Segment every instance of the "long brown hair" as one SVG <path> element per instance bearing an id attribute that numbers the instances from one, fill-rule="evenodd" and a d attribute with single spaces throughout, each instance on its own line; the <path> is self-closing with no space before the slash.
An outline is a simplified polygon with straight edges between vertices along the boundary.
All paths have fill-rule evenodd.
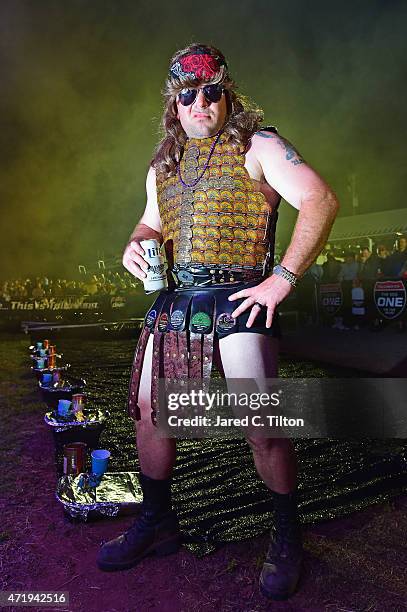
<path id="1" fill-rule="evenodd" d="M 156 171 L 165 177 L 174 174 L 178 163 L 182 157 L 184 146 L 188 138 L 177 116 L 176 97 L 183 88 L 196 88 L 199 83 L 191 78 L 179 76 L 175 77 L 170 74 L 167 78 L 163 91 L 164 101 L 164 110 L 161 127 L 163 135 L 155 150 L 151 165 L 155 167 Z M 236 85 L 229 75 L 227 65 L 221 65 L 217 73 L 208 83 L 221 83 L 226 90 L 227 110 L 226 120 L 223 130 L 227 141 L 244 151 L 252 134 L 259 129 L 263 116 L 263 111 L 245 96 L 236 92 Z M 226 64 L 226 60 L 221 52 L 214 47 L 200 44 L 192 44 L 184 49 L 177 51 L 171 59 L 170 66 L 182 56 L 195 52 L 204 48 L 209 54 L 219 58 Z"/>

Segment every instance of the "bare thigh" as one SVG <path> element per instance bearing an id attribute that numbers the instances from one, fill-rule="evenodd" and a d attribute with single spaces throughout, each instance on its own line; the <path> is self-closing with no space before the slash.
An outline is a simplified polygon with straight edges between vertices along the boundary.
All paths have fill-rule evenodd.
<path id="1" fill-rule="evenodd" d="M 140 381 L 138 399 L 138 403 L 140 410 L 142 419 L 151 419 L 151 381 L 152 361 L 153 339 L 153 334 L 150 334 L 147 344 L 144 357 Z"/>
<path id="2" fill-rule="evenodd" d="M 254 378 L 258 379 L 267 378 L 275 378 L 278 374 L 278 363 L 279 341 L 277 338 L 261 335 L 263 334 L 241 332 L 229 335 L 219 340 L 218 351 L 214 354 L 217 359 L 217 365 L 224 374 L 226 378 Z"/>
<path id="3" fill-rule="evenodd" d="M 260 334 L 243 332 L 229 335 L 219 340 L 219 345 L 215 354 L 215 358 L 217 366 L 226 379 L 229 393 L 270 393 L 270 388 L 267 380 L 276 378 L 278 374 L 278 364 L 279 342 L 278 338 L 266 336 Z M 249 444 L 258 446 L 259 444 L 269 446 L 270 442 L 265 439 L 262 430 L 250 427 L 244 430 L 244 434 Z M 234 410 L 236 416 L 241 417 L 247 415 L 247 408 L 240 408 L 235 405 Z M 242 385 L 241 379 L 252 379 Z"/>
<path id="4" fill-rule="evenodd" d="M 269 337 L 260 334 L 248 333 L 232 334 L 219 340 L 216 344 L 214 352 L 214 360 L 221 374 L 227 378 L 252 378 L 256 379 L 269 378 L 275 378 L 278 374 L 278 362 L 279 342 L 277 338 Z M 151 382 L 153 335 L 151 334 L 147 342 L 140 381 L 138 399 L 142 419 L 150 419 L 151 407 Z"/>
<path id="5" fill-rule="evenodd" d="M 135 421 L 136 433 L 136 446 L 142 472 L 148 476 L 155 479 L 165 479 L 170 478 L 175 460 L 175 450 L 176 444 L 175 439 L 165 438 L 158 428 L 152 423 L 151 414 L 151 377 L 152 363 L 153 335 L 151 334 L 148 340 L 145 353 L 140 380 L 138 402 L 141 419 Z"/>

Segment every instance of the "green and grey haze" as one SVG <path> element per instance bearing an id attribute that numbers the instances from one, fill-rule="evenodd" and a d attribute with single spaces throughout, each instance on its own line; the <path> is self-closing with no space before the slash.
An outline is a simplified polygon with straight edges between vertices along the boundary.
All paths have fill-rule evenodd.
<path id="1" fill-rule="evenodd" d="M 1 131 L 2 277 L 32 273 L 67 273 L 80 263 L 119 253 L 145 205 L 144 181 L 149 161 L 158 136 L 162 105 L 160 94 L 171 54 L 192 41 L 208 42 L 223 49 L 241 91 L 256 101 L 265 110 L 265 122 L 276 126 L 335 189 L 342 204 L 341 214 L 351 214 L 351 200 L 347 186 L 350 173 L 356 173 L 360 212 L 405 207 L 406 174 L 403 135 L 405 131 L 406 3 L 382 0 L 338 3 L 294 0 L 286 3 L 270 1 L 220 2 L 93 0 L 2 0 L 0 5 L 1 97 Z M 295 213 L 286 203 L 282 205 L 279 233 L 283 238 L 291 231 Z"/>

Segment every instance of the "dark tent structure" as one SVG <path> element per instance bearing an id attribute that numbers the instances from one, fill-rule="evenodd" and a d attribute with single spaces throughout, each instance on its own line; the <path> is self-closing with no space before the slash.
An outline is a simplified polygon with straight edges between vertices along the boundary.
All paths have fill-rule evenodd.
<path id="1" fill-rule="evenodd" d="M 337 218 L 332 229 L 328 242 L 363 239 L 372 239 L 376 242 L 380 239 L 395 239 L 397 235 L 407 233 L 407 207 L 398 209 L 341 217 Z"/>

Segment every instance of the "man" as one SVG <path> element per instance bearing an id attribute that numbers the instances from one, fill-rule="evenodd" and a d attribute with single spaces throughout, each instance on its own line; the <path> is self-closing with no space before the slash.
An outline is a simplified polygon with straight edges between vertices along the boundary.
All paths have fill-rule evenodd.
<path id="1" fill-rule="evenodd" d="M 382 277 L 387 276 L 387 263 L 390 253 L 388 247 L 384 244 L 379 244 L 376 250 L 379 267 L 378 268 L 378 277 Z"/>
<path id="2" fill-rule="evenodd" d="M 326 262 L 322 266 L 323 270 L 322 281 L 324 283 L 337 282 L 341 268 L 341 263 L 335 256 L 333 252 L 328 252 L 326 258 L 327 256 Z"/>
<path id="3" fill-rule="evenodd" d="M 291 292 L 295 283 L 322 250 L 339 206 L 335 196 L 318 174 L 305 163 L 290 143 L 271 130 L 259 130 L 261 114 L 237 94 L 221 51 L 209 46 L 195 44 L 175 54 L 171 61 L 165 92 L 164 137 L 158 146 L 147 176 L 147 203 L 145 211 L 131 236 L 123 257 L 124 266 L 139 279 L 144 279 L 147 267 L 140 241 L 151 238 L 164 242 L 167 258 L 176 286 L 160 294 L 147 315 L 136 352 L 130 387 L 130 412 L 136 419 L 137 446 L 141 469 L 140 480 L 144 495 L 141 515 L 127 533 L 104 545 L 99 553 L 98 564 L 102 570 L 127 569 L 148 553 L 169 554 L 179 547 L 178 521 L 171 505 L 170 479 L 175 459 L 175 440 L 161 437 L 155 425 L 157 414 L 157 379 L 161 375 L 178 378 L 208 378 L 213 358 L 227 378 L 271 378 L 277 375 L 278 331 L 275 309 Z M 276 516 L 276 527 L 260 578 L 261 589 L 269 598 L 284 599 L 294 592 L 299 578 L 302 555 L 301 537 L 296 502 L 296 461 L 292 441 L 286 440 L 249 437 L 258 474 L 271 490 Z M 281 195 L 300 211 L 291 242 L 279 267 L 268 277 L 273 258 L 274 233 L 278 205 Z"/>
<path id="4" fill-rule="evenodd" d="M 380 260 L 378 255 L 373 255 L 371 250 L 367 247 L 363 247 L 361 251 L 360 256 L 360 266 L 358 274 L 358 278 L 361 280 L 369 280 L 376 279 L 379 273 L 380 267 Z"/>
<path id="5" fill-rule="evenodd" d="M 405 262 L 407 259 L 407 238 L 404 236 L 400 236 L 397 242 L 395 251 L 386 259 L 385 276 L 392 277 L 394 278 L 400 276 L 401 271 Z"/>
<path id="6" fill-rule="evenodd" d="M 344 261 L 341 265 L 340 271 L 339 272 L 338 279 L 340 282 L 345 281 L 350 282 L 357 278 L 359 274 L 360 268 L 360 263 L 356 259 L 354 252 L 347 252 L 344 257 Z"/>

